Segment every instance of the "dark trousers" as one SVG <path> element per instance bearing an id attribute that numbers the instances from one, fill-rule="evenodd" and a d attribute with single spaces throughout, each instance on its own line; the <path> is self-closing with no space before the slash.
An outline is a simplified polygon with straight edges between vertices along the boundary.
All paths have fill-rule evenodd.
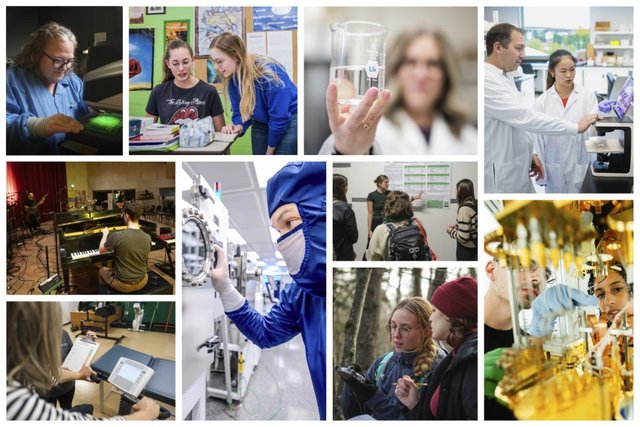
<path id="1" fill-rule="evenodd" d="M 477 248 L 468 248 L 464 246 L 457 242 L 456 253 L 456 261 L 477 261 Z"/>

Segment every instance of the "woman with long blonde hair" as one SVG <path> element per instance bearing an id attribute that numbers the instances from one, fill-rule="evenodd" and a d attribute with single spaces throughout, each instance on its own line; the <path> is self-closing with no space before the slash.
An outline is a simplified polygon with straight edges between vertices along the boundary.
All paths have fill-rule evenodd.
<path id="1" fill-rule="evenodd" d="M 62 316 L 59 302 L 30 302 L 26 301 L 14 302 L 7 302 L 7 321 L 6 325 L 7 353 L 6 359 L 7 377 L 6 399 L 8 420 L 92 420 L 97 419 L 90 415 L 58 408 L 41 397 L 47 393 L 61 377 L 61 334 Z M 159 413 L 159 406 L 151 399 L 146 397 L 133 407 L 134 412 L 129 415 L 113 417 L 114 420 L 155 420 Z"/>
<path id="2" fill-rule="evenodd" d="M 401 301 L 393 310 L 387 325 L 389 339 L 393 346 L 393 350 L 378 357 L 364 375 L 369 383 L 363 385 L 355 381 L 347 380 L 342 394 L 341 403 L 343 414 L 348 418 L 366 413 L 378 420 L 391 420 L 404 419 L 403 406 L 394 394 L 396 381 L 406 375 L 412 378 L 418 384 L 426 383 L 432 370 L 445 355 L 433 339 L 430 323 L 433 308 L 427 300 L 421 297 L 411 297 Z"/>
<path id="3" fill-rule="evenodd" d="M 222 132 L 244 134 L 251 125 L 252 131 L 252 154 L 297 154 L 297 89 L 282 65 L 267 56 L 248 53 L 245 44 L 239 36 L 226 32 L 215 37 L 210 44 L 210 55 L 215 64 L 215 71 L 221 75 L 224 82 L 225 93 L 230 101 L 232 109 L 232 124 L 223 127 Z"/>

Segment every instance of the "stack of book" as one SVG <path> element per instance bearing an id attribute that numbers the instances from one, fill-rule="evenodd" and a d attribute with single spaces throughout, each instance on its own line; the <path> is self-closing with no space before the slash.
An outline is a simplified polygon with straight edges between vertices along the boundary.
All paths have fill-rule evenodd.
<path id="1" fill-rule="evenodd" d="M 179 132 L 180 126 L 176 124 L 171 125 L 155 123 L 144 127 L 141 134 L 130 139 L 129 142 L 130 152 L 147 151 L 171 151 L 179 146 Z"/>

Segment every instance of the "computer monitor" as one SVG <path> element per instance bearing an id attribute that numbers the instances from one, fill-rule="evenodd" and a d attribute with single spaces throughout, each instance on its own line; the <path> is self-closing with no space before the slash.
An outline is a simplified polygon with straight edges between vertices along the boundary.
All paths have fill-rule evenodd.
<path id="1" fill-rule="evenodd" d="M 613 109 L 618 119 L 618 120 L 622 121 L 624 117 L 627 113 L 633 101 L 634 94 L 633 89 L 633 77 L 628 77 L 620 93 L 616 99 Z"/>
<path id="2" fill-rule="evenodd" d="M 96 44 L 90 47 L 87 59 L 86 70 L 84 77 L 84 91 L 83 98 L 86 104 L 94 110 L 104 112 L 122 113 L 123 103 L 123 99 L 122 95 L 123 89 L 122 81 L 123 65 L 122 40 L 114 40 Z"/>

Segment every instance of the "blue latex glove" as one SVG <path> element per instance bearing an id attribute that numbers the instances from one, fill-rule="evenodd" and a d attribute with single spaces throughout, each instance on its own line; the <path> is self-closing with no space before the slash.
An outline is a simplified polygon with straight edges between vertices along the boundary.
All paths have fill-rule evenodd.
<path id="1" fill-rule="evenodd" d="M 597 305 L 597 299 L 592 295 L 585 294 L 578 289 L 559 284 L 547 289 L 534 300 L 532 307 L 533 311 L 532 318 L 532 324 L 530 334 L 535 337 L 542 337 L 551 335 L 553 331 L 556 318 L 571 311 L 576 307 L 581 306 L 593 306 Z"/>
<path id="2" fill-rule="evenodd" d="M 605 101 L 601 101 L 598 105 L 598 110 L 603 113 L 611 113 L 614 106 L 616 102 L 615 100 L 603 100 Z"/>

